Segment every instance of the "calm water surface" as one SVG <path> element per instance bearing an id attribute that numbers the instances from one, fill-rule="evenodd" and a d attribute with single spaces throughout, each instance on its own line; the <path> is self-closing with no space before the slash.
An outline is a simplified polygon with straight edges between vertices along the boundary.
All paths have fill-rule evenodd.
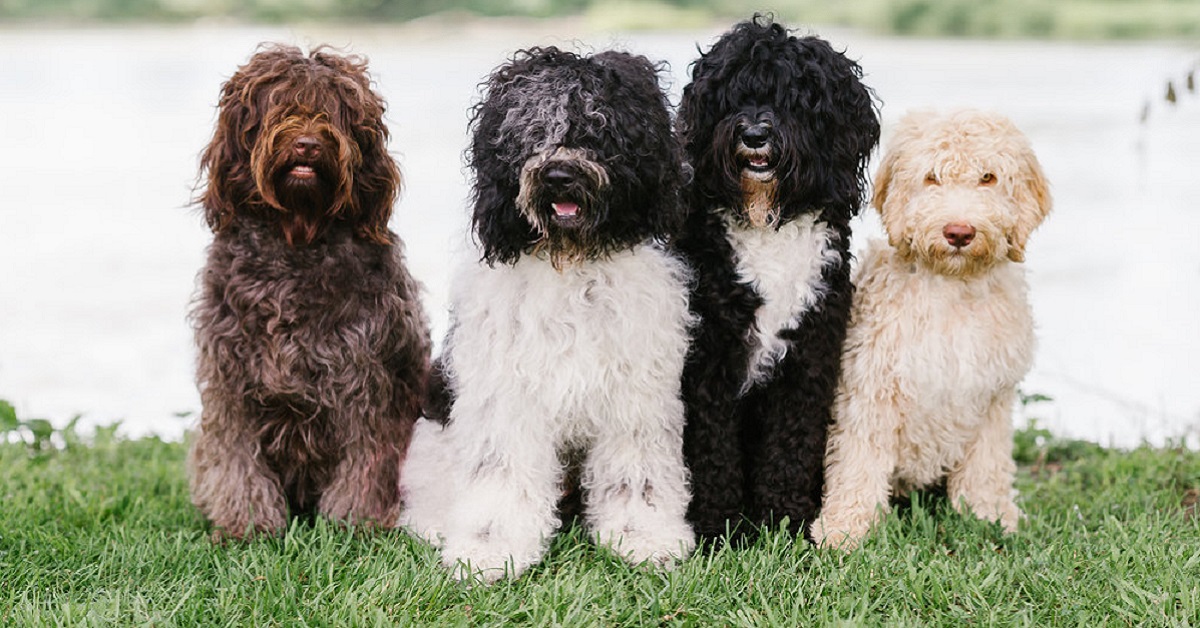
<path id="1" fill-rule="evenodd" d="M 368 55 L 379 89 L 388 100 L 393 149 L 406 175 L 405 192 L 391 226 L 406 240 L 409 264 L 427 288 L 426 303 L 438 338 L 444 329 L 448 271 L 465 237 L 467 188 L 462 163 L 467 113 L 481 79 L 517 47 L 552 44 L 595 49 L 616 46 L 670 62 L 671 92 L 677 96 L 698 44 L 707 46 L 719 31 L 608 33 L 561 24 L 339 30 L 212 26 L 103 30 L 0 30 L 0 396 L 11 400 L 25 417 L 43 416 L 60 425 L 79 412 L 87 425 L 123 421 L 124 432 L 178 438 L 194 419 L 200 403 L 192 381 L 194 353 L 185 314 L 209 235 L 190 203 L 199 152 L 211 132 L 218 87 L 262 40 L 335 44 Z M 1053 184 L 1056 211 L 1031 241 L 1027 264 L 1039 334 L 1038 362 L 1023 388 L 1055 398 L 1013 418 L 1022 425 L 1032 413 L 1057 432 L 1123 446 L 1190 434 L 1193 447 L 1200 432 L 1200 248 L 1195 243 L 1200 233 L 1200 98 L 1190 97 L 1174 108 L 1159 103 L 1167 80 L 1181 77 L 1200 57 L 1197 49 L 1165 44 L 1110 45 L 896 40 L 830 30 L 821 33 L 860 61 L 882 102 L 885 133 L 908 108 L 970 105 L 1006 112 L 1029 135 Z M 868 215 L 857 228 L 856 239 L 879 234 L 877 220 Z M 1148 101 L 1153 101 L 1146 123 L 1139 122 Z"/>

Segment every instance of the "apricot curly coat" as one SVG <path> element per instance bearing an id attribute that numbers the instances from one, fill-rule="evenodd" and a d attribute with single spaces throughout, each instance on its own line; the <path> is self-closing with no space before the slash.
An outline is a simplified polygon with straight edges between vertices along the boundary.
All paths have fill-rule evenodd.
<path id="1" fill-rule="evenodd" d="M 430 345 L 426 319 L 418 301 L 419 286 L 404 268 L 401 244 L 386 227 L 400 183 L 400 170 L 387 152 L 383 100 L 372 91 L 364 61 L 318 48 L 307 55 L 294 47 L 271 46 L 262 49 L 224 85 L 215 135 L 201 158 L 207 181 L 200 200 L 215 234 L 191 316 L 199 351 L 197 375 L 204 410 L 189 456 L 192 500 L 214 524 L 216 539 L 282 530 L 290 514 L 316 512 L 336 520 L 394 525 L 399 513 L 399 473 L 427 377 Z"/>
<path id="2" fill-rule="evenodd" d="M 1014 530 L 1021 515 L 1013 496 L 1012 415 L 1017 386 L 1032 365 L 1035 336 L 1022 263 L 1028 238 L 1052 208 L 1048 185 L 1029 142 L 1009 120 L 997 114 L 962 109 L 943 115 L 926 112 L 907 115 L 900 123 L 876 177 L 873 205 L 880 211 L 889 242 L 871 242 L 856 273 L 856 287 L 826 456 L 826 481 L 822 511 L 810 531 L 817 542 L 846 549 L 855 546 L 875 522 L 891 496 L 946 480 L 947 493 L 956 507 Z"/>

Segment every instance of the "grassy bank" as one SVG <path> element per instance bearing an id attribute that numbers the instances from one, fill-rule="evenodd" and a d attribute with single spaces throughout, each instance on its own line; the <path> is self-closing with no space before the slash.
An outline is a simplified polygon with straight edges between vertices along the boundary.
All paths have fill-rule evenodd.
<path id="1" fill-rule="evenodd" d="M 451 625 L 516 623 L 534 625 L 811 625 L 842 620 L 872 624 L 1184 625 L 1200 623 L 1200 520 L 1194 509 L 1200 478 L 1200 453 L 1174 448 L 1114 451 L 1083 443 L 1058 441 L 1033 428 L 1018 434 L 1020 503 L 1029 516 L 1021 532 L 1005 537 L 996 527 L 956 515 L 943 500 L 923 493 L 893 514 L 863 548 L 848 556 L 813 549 L 779 534 L 766 535 L 752 549 L 701 553 L 667 574 L 632 569 L 592 547 L 577 530 L 558 538 L 547 561 L 516 582 L 468 589 L 450 580 L 436 565 L 435 552 L 398 532 L 370 535 L 341 529 L 323 522 L 296 522 L 282 539 L 216 548 L 209 543 L 205 524 L 189 503 L 184 472 L 185 445 L 153 439 L 125 440 L 104 429 L 89 438 L 55 438 L 60 447 L 34 449 L 31 431 L 21 430 L 25 441 L 0 444 L 0 625 Z"/>

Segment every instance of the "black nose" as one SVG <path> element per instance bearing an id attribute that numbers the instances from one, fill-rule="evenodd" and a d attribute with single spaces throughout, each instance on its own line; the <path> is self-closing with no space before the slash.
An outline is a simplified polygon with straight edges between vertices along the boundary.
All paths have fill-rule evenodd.
<path id="1" fill-rule="evenodd" d="M 762 123 L 758 123 L 750 126 L 743 131 L 741 137 L 741 141 L 746 147 L 754 149 L 764 146 L 767 142 L 771 133 L 771 129 L 769 125 Z"/>
<path id="2" fill-rule="evenodd" d="M 303 136 L 294 140 L 293 148 L 296 154 L 304 158 L 315 158 L 321 153 L 321 143 L 319 139 L 309 136 Z"/>
<path id="3" fill-rule="evenodd" d="M 543 179 L 547 184 L 558 185 L 565 185 L 571 182 L 573 176 L 566 170 L 559 168 L 549 168 L 543 175 Z"/>

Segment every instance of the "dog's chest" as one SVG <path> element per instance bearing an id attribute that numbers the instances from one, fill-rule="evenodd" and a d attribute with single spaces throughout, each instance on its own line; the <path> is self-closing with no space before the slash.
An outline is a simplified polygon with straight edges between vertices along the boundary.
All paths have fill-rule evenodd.
<path id="1" fill-rule="evenodd" d="M 733 249 L 737 274 L 740 281 L 751 288 L 763 301 L 755 314 L 754 327 L 748 331 L 747 341 L 753 345 L 747 368 L 746 388 L 766 377 L 774 366 L 788 351 L 788 342 L 780 336 L 781 331 L 798 327 L 805 313 L 814 308 L 824 296 L 829 287 L 821 280 L 825 267 L 842 262 L 835 244 L 836 235 L 830 227 L 813 216 L 803 216 L 784 225 L 778 229 L 746 227 L 731 222 L 727 224 L 726 236 Z"/>
<path id="2" fill-rule="evenodd" d="M 916 328 L 897 351 L 896 367 L 902 379 L 910 382 L 915 390 L 924 391 L 922 404 L 931 408 L 957 407 L 966 412 L 978 400 L 989 401 L 997 393 L 1015 386 L 1031 366 L 1034 342 L 1032 318 L 1024 293 L 1024 282 L 1018 277 L 997 277 L 971 281 L 934 276 L 925 278 L 896 294 L 904 302 L 897 310 L 898 319 L 910 321 Z"/>
<path id="3" fill-rule="evenodd" d="M 221 276 L 220 284 L 206 290 L 206 305 L 197 311 L 201 341 L 216 345 L 244 370 L 257 396 L 267 400 L 279 395 L 289 400 L 306 399 L 325 405 L 337 402 L 334 387 L 340 386 L 342 396 L 349 394 L 345 382 L 332 381 L 367 367 L 380 368 L 386 342 L 400 304 L 390 280 L 399 280 L 386 272 L 387 259 L 372 249 L 347 244 L 343 246 L 314 246 L 299 252 L 286 249 L 270 250 L 234 243 L 228 258 L 217 254 L 209 271 Z"/>
<path id="4" fill-rule="evenodd" d="M 469 396 L 481 391 L 495 391 L 502 396 L 518 395 L 527 406 L 542 405 L 547 414 L 592 414 L 605 405 L 621 402 L 622 391 L 644 386 L 649 379 L 670 378 L 677 385 L 688 342 L 687 273 L 684 265 L 655 246 L 643 245 L 603 260 L 569 265 L 558 271 L 546 260 L 527 255 L 513 265 L 470 265 L 457 282 L 452 296 L 454 324 L 449 349 L 460 394 Z"/>

